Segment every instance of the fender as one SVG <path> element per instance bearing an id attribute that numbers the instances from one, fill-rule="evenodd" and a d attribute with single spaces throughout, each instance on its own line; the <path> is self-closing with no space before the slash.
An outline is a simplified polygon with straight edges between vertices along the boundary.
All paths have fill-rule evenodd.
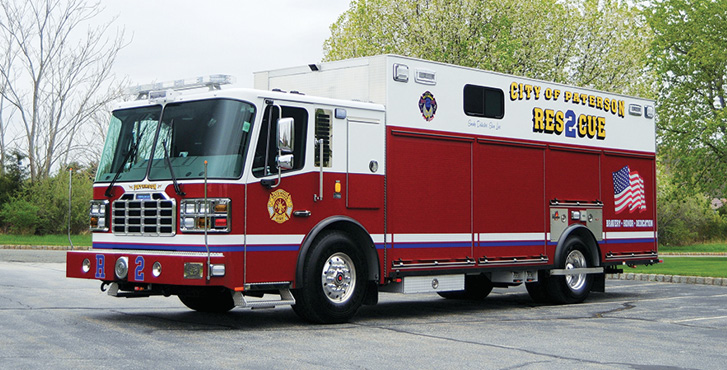
<path id="1" fill-rule="evenodd" d="M 368 231 L 357 221 L 347 216 L 338 215 L 329 217 L 321 221 L 311 229 L 311 230 L 306 236 L 301 246 L 297 261 L 295 278 L 297 282 L 302 280 L 302 273 L 305 262 L 305 258 L 316 237 L 325 230 L 330 229 L 341 230 L 347 232 L 358 241 L 363 239 L 367 245 L 363 245 L 363 250 L 369 269 L 369 274 L 368 279 L 378 281 L 380 268 L 378 254 L 374 243 Z"/>
<path id="2" fill-rule="evenodd" d="M 583 242 L 589 247 L 590 255 L 588 256 L 594 267 L 600 266 L 600 248 L 595 238 L 590 230 L 586 226 L 579 224 L 572 224 L 565 229 L 559 238 L 555 253 L 555 267 L 562 266 L 564 256 L 561 253 L 566 240 L 572 236 L 580 237 Z"/>

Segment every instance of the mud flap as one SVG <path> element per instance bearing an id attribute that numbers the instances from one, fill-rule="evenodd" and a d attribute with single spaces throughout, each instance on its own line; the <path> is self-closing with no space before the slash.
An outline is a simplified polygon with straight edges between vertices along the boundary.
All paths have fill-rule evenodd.
<path id="1" fill-rule="evenodd" d="M 596 292 L 605 292 L 605 275 L 606 274 L 603 273 L 599 274 L 594 274 L 593 277 L 593 284 L 591 290 L 591 291 Z"/>

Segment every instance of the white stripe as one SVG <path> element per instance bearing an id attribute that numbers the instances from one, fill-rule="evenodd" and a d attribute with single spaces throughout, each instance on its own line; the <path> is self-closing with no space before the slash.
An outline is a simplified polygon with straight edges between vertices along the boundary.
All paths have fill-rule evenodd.
<path id="1" fill-rule="evenodd" d="M 172 237 L 167 237 L 161 236 L 157 237 L 145 236 L 118 236 L 111 233 L 94 233 L 92 238 L 93 242 L 110 243 L 148 244 L 165 244 L 188 245 L 204 245 L 204 234 L 178 234 Z M 208 240 L 209 244 L 222 245 L 240 245 L 244 243 L 244 235 L 230 235 L 208 234 Z"/>
<path id="2" fill-rule="evenodd" d="M 370 234 L 371 237 L 374 243 L 384 243 L 384 234 Z"/>
<path id="3" fill-rule="evenodd" d="M 394 234 L 393 238 L 395 242 L 472 242 L 472 234 L 467 233 L 457 234 L 449 234 L 440 233 L 436 234 Z"/>
<path id="4" fill-rule="evenodd" d="M 655 238 L 655 232 L 651 231 L 640 231 L 636 232 L 606 232 L 606 239 L 632 239 L 651 238 Z"/>
<path id="5" fill-rule="evenodd" d="M 273 245 L 290 244 L 297 245 L 301 244 L 306 235 L 300 234 L 294 234 L 290 235 L 247 235 L 247 243 L 254 245 Z"/>
<path id="6" fill-rule="evenodd" d="M 535 233 L 479 233 L 479 241 L 542 241 L 546 236 L 545 232 L 537 232 Z"/>
<path id="7" fill-rule="evenodd" d="M 149 245 L 160 244 L 189 245 L 204 245 L 204 234 L 178 234 L 173 237 L 125 236 L 117 236 L 110 233 L 97 233 L 93 235 L 93 242 L 110 243 L 147 244 Z M 295 234 L 291 235 L 247 235 L 247 244 L 270 245 L 293 244 L 301 244 L 305 236 L 302 234 Z M 222 235 L 208 234 L 208 243 L 215 246 L 226 245 L 243 245 L 245 241 L 244 235 Z"/>

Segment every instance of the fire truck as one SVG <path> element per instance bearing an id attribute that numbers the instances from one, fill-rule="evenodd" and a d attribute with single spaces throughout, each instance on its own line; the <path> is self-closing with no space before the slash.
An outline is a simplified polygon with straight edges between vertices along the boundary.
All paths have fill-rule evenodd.
<path id="1" fill-rule="evenodd" d="M 113 111 L 94 186 L 90 209 L 91 249 L 67 253 L 67 277 L 101 280 L 101 289 L 116 297 L 177 296 L 189 309 L 206 312 L 225 312 L 235 307 L 258 308 L 291 305 L 297 314 L 310 322 L 333 323 L 349 321 L 363 304 L 376 304 L 379 292 L 436 293 L 447 299 L 484 299 L 493 289 L 524 285 L 534 301 L 564 304 L 583 302 L 591 291 L 604 291 L 606 273 L 621 273 L 623 266 L 658 263 L 656 232 L 655 114 L 653 101 L 556 83 L 394 55 L 380 55 L 255 73 L 254 89 L 222 88 L 231 78 L 221 75 L 138 87 L 138 99 L 122 103 Z"/>

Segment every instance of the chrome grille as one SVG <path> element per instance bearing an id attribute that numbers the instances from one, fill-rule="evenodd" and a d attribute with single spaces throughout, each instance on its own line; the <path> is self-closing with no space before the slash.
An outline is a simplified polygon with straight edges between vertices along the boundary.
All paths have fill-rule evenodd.
<path id="1" fill-rule="evenodd" d="M 112 223 L 113 234 L 126 235 L 169 236 L 175 235 L 176 229 L 176 202 L 163 193 L 127 193 L 117 200 L 113 202 L 112 210 L 113 214 Z"/>

